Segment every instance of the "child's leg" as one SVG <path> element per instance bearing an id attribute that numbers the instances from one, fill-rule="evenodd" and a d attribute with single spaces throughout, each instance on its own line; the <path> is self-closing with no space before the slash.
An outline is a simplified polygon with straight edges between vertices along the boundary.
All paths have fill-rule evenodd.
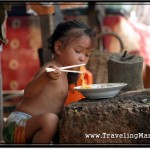
<path id="1" fill-rule="evenodd" d="M 39 143 L 51 143 L 51 141 L 57 130 L 58 121 L 59 119 L 57 115 L 52 113 L 46 113 L 48 114 L 43 114 L 36 116 L 31 117 L 27 122 L 26 127 L 26 138 L 27 142 L 36 143 L 36 144 Z"/>

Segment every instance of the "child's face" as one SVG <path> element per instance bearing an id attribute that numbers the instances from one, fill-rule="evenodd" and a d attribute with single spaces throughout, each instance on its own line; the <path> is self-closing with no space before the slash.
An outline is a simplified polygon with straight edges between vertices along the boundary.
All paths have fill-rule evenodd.
<path id="1" fill-rule="evenodd" d="M 89 59 L 90 54 L 92 53 L 93 45 L 91 43 L 91 39 L 87 36 L 83 36 L 81 37 L 77 39 L 78 38 L 73 38 L 69 40 L 68 44 L 62 49 L 61 54 L 58 55 L 58 58 L 61 64 L 64 66 L 74 65 L 79 64 L 87 64 L 87 63 Z"/>

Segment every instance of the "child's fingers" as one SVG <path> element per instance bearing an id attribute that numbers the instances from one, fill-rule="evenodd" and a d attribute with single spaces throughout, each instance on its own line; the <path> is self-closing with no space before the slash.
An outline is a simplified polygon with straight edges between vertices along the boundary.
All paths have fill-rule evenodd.
<path id="1" fill-rule="evenodd" d="M 54 80 L 58 79 L 61 73 L 62 72 L 58 69 L 54 70 L 56 71 L 48 72 L 50 78 L 54 79 Z"/>
<path id="2" fill-rule="evenodd" d="M 56 68 L 54 72 L 53 70 L 53 73 L 58 74 L 62 73 L 61 72 L 61 70 L 57 69 Z"/>

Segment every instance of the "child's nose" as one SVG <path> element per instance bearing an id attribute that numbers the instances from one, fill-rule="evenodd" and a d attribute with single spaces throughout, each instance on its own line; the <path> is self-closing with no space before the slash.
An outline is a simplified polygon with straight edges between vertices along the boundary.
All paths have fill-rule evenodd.
<path id="1" fill-rule="evenodd" d="M 81 62 L 85 62 L 87 60 L 84 58 L 87 58 L 83 55 L 82 54 L 79 58 Z"/>

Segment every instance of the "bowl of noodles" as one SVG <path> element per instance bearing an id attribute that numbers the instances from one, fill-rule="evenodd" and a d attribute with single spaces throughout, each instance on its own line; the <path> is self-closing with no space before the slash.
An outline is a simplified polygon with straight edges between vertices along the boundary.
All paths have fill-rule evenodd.
<path id="1" fill-rule="evenodd" d="M 86 98 L 90 99 L 94 99 L 109 98 L 116 96 L 120 91 L 121 89 L 127 85 L 127 83 L 104 83 L 102 84 L 92 84 L 79 86 L 74 87 L 74 89 L 82 93 Z"/>

